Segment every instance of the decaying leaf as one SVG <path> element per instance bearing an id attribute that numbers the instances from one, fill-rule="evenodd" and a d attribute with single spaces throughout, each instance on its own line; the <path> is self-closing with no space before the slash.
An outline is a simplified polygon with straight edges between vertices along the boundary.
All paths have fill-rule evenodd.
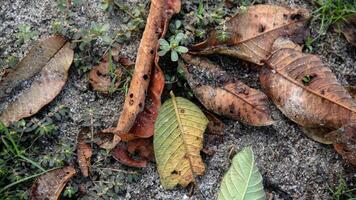
<path id="1" fill-rule="evenodd" d="M 33 183 L 32 188 L 30 194 L 30 200 L 55 200 L 59 199 L 61 192 L 65 186 L 68 181 L 76 174 L 75 168 L 71 166 L 67 166 L 62 168 L 53 170 L 43 175 L 42 175 Z"/>
<path id="2" fill-rule="evenodd" d="M 249 87 L 228 74 L 216 65 L 203 58 L 190 56 L 188 53 L 181 56 L 188 65 L 180 64 L 183 69 L 188 82 L 196 96 L 207 109 L 219 114 L 250 125 L 259 126 L 264 126 L 271 125 L 273 121 L 270 116 L 267 102 L 267 96 L 259 91 Z"/>
<path id="3" fill-rule="evenodd" d="M 184 187 L 186 186 L 191 182 L 195 182 L 195 177 L 198 175 L 203 175 L 205 168 L 200 152 L 203 147 L 203 134 L 208 124 L 208 120 L 200 109 L 195 105 L 186 99 L 180 97 L 176 97 L 171 93 L 172 98 L 166 101 L 161 108 L 155 123 L 154 148 L 155 156 L 158 170 L 163 187 L 167 189 L 173 189 L 178 183 Z"/>
<path id="4" fill-rule="evenodd" d="M 335 130 L 346 124 L 356 120 L 356 103 L 345 89 L 338 82 L 335 76 L 329 68 L 324 65 L 319 57 L 311 54 L 306 54 L 294 49 L 282 48 L 273 53 L 266 63 L 266 67 L 263 68 L 260 77 L 262 87 L 266 93 L 283 113 L 289 118 L 302 126 L 310 128 L 324 127 Z"/>
<path id="5" fill-rule="evenodd" d="M 159 99 L 163 91 L 164 81 L 164 77 L 158 65 L 159 56 L 157 56 L 157 51 L 159 47 L 158 40 L 165 35 L 170 20 L 172 16 L 180 11 L 181 4 L 180 0 L 152 0 L 150 6 L 150 11 L 147 20 L 146 26 L 140 44 L 136 60 L 134 73 L 131 82 L 128 94 L 125 99 L 123 110 L 118 121 L 116 129 L 108 129 L 115 134 L 111 143 L 104 143 L 100 146 L 107 149 L 113 148 L 121 141 L 120 134 L 124 134 L 129 133 L 135 124 L 138 117 L 141 112 L 143 115 L 147 115 L 147 111 L 152 112 L 153 109 L 149 105 L 145 111 L 147 102 L 146 99 L 146 93 L 152 93 L 150 96 L 151 100 Z M 157 74 L 156 83 L 151 83 L 154 76 L 152 78 L 152 73 Z M 145 137 L 149 137 L 148 135 L 152 136 L 153 132 L 151 133 L 144 133 Z M 153 106 L 158 109 L 161 104 Z M 151 124 L 144 125 L 153 127 L 153 123 Z M 149 113 L 149 117 L 154 116 Z M 138 120 L 143 121 L 143 117 Z"/>
<path id="6" fill-rule="evenodd" d="M 39 77 L 33 81 L 32 85 L 26 90 L 21 93 L 17 99 L 9 104 L 6 109 L 2 112 L 0 116 L 0 120 L 6 125 L 19 120 L 23 118 L 31 116 L 36 113 L 44 106 L 53 100 L 59 93 L 62 89 L 66 82 L 68 77 L 68 71 L 73 60 L 73 56 L 74 52 L 69 46 L 71 44 L 67 43 L 59 49 L 48 61 L 39 73 Z M 46 52 L 48 47 L 46 48 L 44 44 L 42 44 L 41 48 L 34 53 L 29 54 L 25 58 L 27 64 L 21 64 L 28 66 L 35 66 L 37 62 L 35 58 L 40 58 L 44 56 L 48 57 Z M 40 64 L 42 65 L 44 61 L 40 60 Z"/>
<path id="7" fill-rule="evenodd" d="M 344 88 L 349 92 L 349 93 L 352 97 L 352 98 L 356 100 L 356 86 L 348 86 Z"/>
<path id="8" fill-rule="evenodd" d="M 120 68 L 116 68 L 113 73 L 115 74 L 115 80 L 112 80 L 112 79 L 109 74 L 110 70 L 110 63 L 108 62 L 101 62 L 100 64 L 92 68 L 89 74 L 89 79 L 90 83 L 94 90 L 101 92 L 105 94 L 109 93 L 109 91 L 117 89 L 120 85 L 120 80 L 122 75 L 122 71 Z"/>
<path id="9" fill-rule="evenodd" d="M 40 72 L 57 53 L 63 48 L 67 41 L 64 37 L 60 36 L 51 36 L 37 42 L 35 45 L 21 61 L 15 66 L 13 70 L 9 71 L 5 77 L 0 81 L 0 99 L 9 95 L 13 89 L 17 86 L 23 81 L 27 80 L 31 78 Z"/>
<path id="10" fill-rule="evenodd" d="M 230 168 L 223 178 L 218 197 L 219 200 L 265 200 L 266 196 L 264 190 L 262 181 L 262 177 L 255 163 L 254 155 L 251 147 L 246 147 L 236 155 L 234 157 Z"/>
<path id="11" fill-rule="evenodd" d="M 255 5 L 247 8 L 247 11 L 241 11 L 236 15 L 226 22 L 225 26 L 228 37 L 226 40 L 219 40 L 219 31 L 216 30 L 212 31 L 207 40 L 192 47 L 191 52 L 203 55 L 217 53 L 236 57 L 259 65 L 262 65 L 264 60 L 270 55 L 273 42 L 280 36 L 293 36 L 294 40 L 298 42 L 302 42 L 306 35 L 306 23 L 310 16 L 309 11 L 305 9 L 295 9 L 271 5 Z"/>
<path id="12" fill-rule="evenodd" d="M 332 141 L 333 141 L 334 147 L 337 152 L 346 160 L 353 165 L 356 166 L 356 122 L 352 122 L 352 123 L 346 125 L 342 127 L 337 130 L 330 133 L 326 135 L 326 138 Z"/>
<path id="13" fill-rule="evenodd" d="M 154 157 L 152 141 L 152 136 L 151 138 L 147 138 L 137 139 L 123 143 L 123 142 L 119 144 L 113 149 L 112 153 L 113 157 L 121 163 L 126 165 L 128 166 L 141 168 L 147 166 L 148 161 L 153 160 L 154 160 Z M 134 159 L 128 154 L 134 154 L 134 153 L 138 154 L 138 156 L 142 159 L 140 160 Z"/>
<path id="14" fill-rule="evenodd" d="M 83 175 L 85 177 L 89 176 L 89 174 L 91 163 L 92 149 L 90 144 L 86 143 L 85 139 L 85 135 L 90 132 L 90 130 L 86 128 L 83 128 L 80 132 L 78 136 L 77 147 L 77 156 L 78 164 Z"/>
<path id="15" fill-rule="evenodd" d="M 356 14 L 354 14 L 350 16 L 345 18 L 346 19 L 341 19 L 340 21 L 335 24 L 337 28 L 341 29 L 338 31 L 341 31 L 347 40 L 348 41 L 354 46 L 356 47 Z"/>

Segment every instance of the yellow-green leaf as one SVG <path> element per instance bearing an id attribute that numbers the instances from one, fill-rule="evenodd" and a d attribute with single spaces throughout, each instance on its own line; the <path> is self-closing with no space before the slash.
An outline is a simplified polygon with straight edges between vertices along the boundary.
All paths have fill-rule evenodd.
<path id="1" fill-rule="evenodd" d="M 176 97 L 171 93 L 172 98 L 166 101 L 161 108 L 155 123 L 154 144 L 154 149 L 157 166 L 162 185 L 167 189 L 173 188 L 178 184 L 184 187 L 195 180 L 196 175 L 203 175 L 206 168 L 200 155 L 200 151 L 203 146 L 203 134 L 208 124 L 208 120 L 203 113 L 198 107 L 188 100 L 180 97 Z"/>
<path id="2" fill-rule="evenodd" d="M 262 181 L 262 177 L 258 170 L 257 166 L 256 166 L 252 148 L 250 147 L 246 147 L 240 152 L 234 156 L 231 167 L 225 175 L 223 179 L 222 183 L 218 197 L 219 200 L 266 200 L 265 193 L 263 187 Z"/>

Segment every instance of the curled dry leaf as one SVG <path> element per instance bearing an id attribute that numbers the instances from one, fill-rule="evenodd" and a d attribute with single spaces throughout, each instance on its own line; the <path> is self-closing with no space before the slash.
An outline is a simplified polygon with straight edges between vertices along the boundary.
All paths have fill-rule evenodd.
<path id="1" fill-rule="evenodd" d="M 23 118 L 31 116 L 36 113 L 44 106 L 53 100 L 60 92 L 64 86 L 67 80 L 68 76 L 68 71 L 73 60 L 73 56 L 74 52 L 69 46 L 71 44 L 67 43 L 59 49 L 48 61 L 45 65 L 40 72 L 39 77 L 35 79 L 29 88 L 21 93 L 15 101 L 11 102 L 4 111 L 0 114 L 0 120 L 6 125 L 19 120 Z M 43 62 L 41 57 L 46 56 L 49 53 L 46 53 L 49 47 L 45 48 L 45 44 L 42 44 L 42 50 L 37 52 L 36 54 L 30 53 L 23 59 L 27 62 L 26 66 L 34 66 L 38 64 L 36 58 L 40 58 L 41 66 Z M 48 42 L 53 42 L 53 40 L 49 40 Z M 21 63 L 21 70 L 23 65 L 25 65 Z"/>
<path id="2" fill-rule="evenodd" d="M 196 183 L 195 179 L 197 175 L 203 175 L 205 170 L 205 166 L 201 157 L 200 152 L 203 147 L 203 134 L 208 124 L 208 120 L 200 109 L 191 102 L 186 99 L 179 97 L 175 97 L 171 92 L 171 98 L 164 103 L 160 110 L 155 124 L 154 145 L 154 149 L 158 172 L 159 173 L 161 182 L 164 188 L 171 189 L 178 185 L 185 187 L 192 182 Z"/>
<path id="3" fill-rule="evenodd" d="M 302 42 L 307 33 L 306 28 L 306 23 L 310 16 L 309 11 L 305 9 L 295 9 L 271 5 L 255 5 L 247 8 L 247 11 L 241 11 L 225 23 L 226 30 L 225 30 L 228 37 L 226 40 L 219 39 L 219 31 L 215 30 L 211 32 L 207 40 L 201 43 L 195 45 L 191 48 L 191 52 L 203 55 L 217 53 L 236 57 L 259 65 L 262 65 L 264 60 L 270 55 L 273 42 L 280 36 L 293 36 L 295 41 Z"/>
<path id="4" fill-rule="evenodd" d="M 133 75 L 128 93 L 125 99 L 123 110 L 118 121 L 116 129 L 111 129 L 109 130 L 115 134 L 111 143 L 104 143 L 100 146 L 107 149 L 113 149 L 120 141 L 120 134 L 130 133 L 131 129 L 137 123 L 142 124 L 146 122 L 136 122 L 139 115 L 147 115 L 147 111 L 149 111 L 148 117 L 154 117 L 152 110 L 160 107 L 160 97 L 163 91 L 164 81 L 164 77 L 158 65 L 159 58 L 157 55 L 157 51 L 159 47 L 158 40 L 165 35 L 170 20 L 172 16 L 180 11 L 181 4 L 180 0 L 152 0 L 150 6 L 150 11 L 147 20 L 146 26 L 139 47 Z M 151 101 L 150 100 L 155 101 L 159 99 L 159 105 L 150 106 L 149 104 L 146 110 L 147 101 Z M 152 128 L 154 119 L 145 125 L 146 127 L 151 126 Z M 148 135 L 152 136 L 153 132 L 146 132 L 144 137 L 149 137 Z M 144 121 L 145 116 L 144 116 L 137 120 Z M 146 93 L 149 94 L 149 100 L 146 99 Z M 151 81 L 155 78 L 155 74 L 157 76 L 155 81 Z"/>
<path id="5" fill-rule="evenodd" d="M 346 19 L 341 19 L 340 21 L 336 23 L 336 27 L 338 28 L 340 32 L 342 32 L 345 37 L 352 45 L 356 47 L 356 14 L 354 14 L 350 16 L 345 18 Z"/>
<path id="6" fill-rule="evenodd" d="M 334 145 L 335 150 L 346 160 L 353 165 L 356 166 L 356 122 L 354 122 L 341 127 L 341 128 L 326 135 L 326 138 L 332 141 Z"/>
<path id="7" fill-rule="evenodd" d="M 37 42 L 35 45 L 21 61 L 15 66 L 13 70 L 9 71 L 5 77 L 0 81 L 0 99 L 9 95 L 13 89 L 17 86 L 23 81 L 27 80 L 31 78 L 40 72 L 50 61 L 63 47 L 67 42 L 65 38 L 61 36 L 51 36 Z"/>
<path id="8" fill-rule="evenodd" d="M 110 92 L 111 90 L 116 89 L 120 86 L 120 80 L 122 75 L 122 71 L 119 67 L 114 70 L 115 78 L 113 81 L 109 74 L 110 70 L 110 62 L 107 62 L 103 61 L 98 65 L 94 67 L 90 70 L 89 77 L 89 79 L 90 83 L 94 90 L 106 94 Z"/>
<path id="9" fill-rule="evenodd" d="M 154 160 L 154 157 L 152 141 L 152 137 L 150 138 L 136 139 L 128 142 L 126 143 L 121 143 L 116 146 L 113 150 L 112 153 L 113 157 L 121 163 L 128 166 L 141 168 L 147 166 L 148 161 L 153 160 Z M 138 156 L 142 159 L 140 160 L 136 160 L 132 158 L 129 154 L 134 154 L 134 153 L 138 154 Z"/>
<path id="10" fill-rule="evenodd" d="M 80 132 L 78 136 L 77 149 L 77 158 L 80 169 L 84 177 L 90 176 L 89 175 L 89 174 L 91 163 L 90 164 L 92 153 L 92 149 L 90 144 L 86 143 L 85 139 L 85 135 L 90 132 L 90 130 L 86 128 L 83 128 Z"/>
<path id="11" fill-rule="evenodd" d="M 225 126 L 224 123 L 213 114 L 208 111 L 204 111 L 205 116 L 207 117 L 209 121 L 206 132 L 207 134 L 218 135 L 223 135 L 224 130 Z"/>
<path id="12" fill-rule="evenodd" d="M 190 56 L 189 54 L 184 54 L 182 57 L 187 64 L 188 65 L 180 64 L 184 71 L 188 82 L 196 96 L 207 109 L 216 113 L 247 124 L 255 126 L 265 126 L 270 125 L 274 122 L 271 118 L 269 113 L 267 97 L 264 93 L 249 87 L 243 83 L 230 76 L 216 65 L 206 59 L 197 57 Z M 211 82 L 207 82 L 208 79 Z"/>
<path id="13" fill-rule="evenodd" d="M 68 166 L 61 168 L 50 171 L 39 177 L 33 184 L 31 190 L 29 199 L 32 200 L 55 200 L 59 199 L 61 192 L 65 186 L 68 181 L 76 174 L 75 168 L 71 166 Z"/>
<path id="14" fill-rule="evenodd" d="M 260 77 L 262 87 L 266 93 L 283 113 L 289 118 L 302 126 L 312 128 L 323 127 L 335 130 L 346 124 L 356 121 L 356 104 L 350 95 L 338 82 L 335 76 L 329 68 L 324 65 L 319 57 L 314 55 L 303 53 L 295 49 L 281 48 L 273 53 L 270 58 L 266 61 L 266 67 L 263 68 Z"/>

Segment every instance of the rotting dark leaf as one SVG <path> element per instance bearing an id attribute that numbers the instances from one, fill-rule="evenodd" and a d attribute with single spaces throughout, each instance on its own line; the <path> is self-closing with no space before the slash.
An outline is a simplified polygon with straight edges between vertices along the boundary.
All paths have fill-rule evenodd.
<path id="1" fill-rule="evenodd" d="M 306 26 L 306 23 L 310 16 L 309 11 L 305 9 L 295 9 L 271 5 L 255 5 L 247 8 L 247 11 L 241 11 L 229 20 L 226 23 L 227 30 L 226 31 L 229 37 L 226 41 L 219 41 L 217 35 L 217 31 L 215 30 L 211 32 L 207 40 L 201 43 L 195 45 L 190 49 L 191 53 L 204 55 L 217 53 L 236 57 L 262 66 L 264 60 L 270 55 L 273 42 L 280 36 L 291 36 L 295 41 L 302 42 L 308 33 Z"/>
<path id="2" fill-rule="evenodd" d="M 326 138 L 332 141 L 333 141 L 334 147 L 337 152 L 346 160 L 353 165 L 356 166 L 356 122 L 352 122 L 352 123 L 346 125 L 342 127 L 337 130 L 330 133 L 326 135 Z"/>
<path id="3" fill-rule="evenodd" d="M 92 149 L 90 144 L 86 143 L 85 139 L 85 135 L 90 132 L 90 129 L 86 128 L 81 128 L 83 129 L 79 132 L 77 144 L 77 159 L 79 167 L 84 177 L 90 176 L 89 175 L 89 174 L 91 163 Z"/>
<path id="4" fill-rule="evenodd" d="M 33 184 L 31 190 L 29 199 L 32 200 L 55 200 L 59 199 L 61 193 L 66 184 L 76 173 L 75 168 L 71 166 L 67 166 L 61 168 L 50 171 L 39 177 L 37 179 Z"/>
<path id="5" fill-rule="evenodd" d="M 354 46 L 356 47 L 356 14 L 354 14 L 341 20 L 335 24 L 336 28 L 340 30 L 339 31 L 343 33 L 343 34 L 347 40 L 349 42 Z"/>
<path id="6" fill-rule="evenodd" d="M 57 53 L 63 48 L 67 41 L 64 37 L 60 36 L 51 36 L 37 42 L 35 45 L 19 63 L 15 66 L 13 70 L 9 70 L 6 76 L 1 79 L 0 84 L 0 99 L 1 99 L 11 94 L 11 91 L 23 81 L 27 80 L 31 78 L 40 72 Z"/>
<path id="7" fill-rule="evenodd" d="M 330 69 L 323 64 L 320 58 L 315 55 L 303 53 L 295 49 L 283 48 L 274 52 L 266 62 L 266 67 L 263 68 L 260 77 L 262 87 L 266 93 L 283 113 L 289 118 L 302 126 L 309 128 L 325 127 L 334 130 L 356 120 L 356 103 L 345 89 L 338 82 L 335 76 Z M 314 77 L 307 85 L 303 84 L 303 77 L 310 75 Z"/>
<path id="8" fill-rule="evenodd" d="M 249 87 L 231 76 L 217 66 L 206 59 L 192 56 L 188 54 L 184 54 L 182 58 L 188 64 L 186 65 L 181 62 L 180 65 L 183 69 L 188 82 L 199 101 L 209 110 L 220 115 L 228 117 L 232 119 L 237 120 L 250 125 L 257 126 L 265 126 L 270 125 L 275 122 L 271 118 L 268 107 L 268 100 L 266 95 L 259 91 Z M 206 82 L 206 80 L 210 80 L 210 82 Z"/>
<path id="9" fill-rule="evenodd" d="M 74 54 L 73 50 L 69 47 L 70 43 L 66 43 L 65 45 L 61 47 L 45 65 L 40 72 L 39 77 L 35 79 L 29 88 L 24 91 L 12 102 L 7 106 L 0 116 L 0 120 L 7 126 L 11 123 L 19 120 L 23 118 L 31 116 L 39 111 L 42 107 L 46 105 L 54 99 L 60 92 L 64 86 L 67 80 L 68 76 L 68 71 L 72 63 Z M 36 54 L 30 54 L 24 58 L 27 60 L 31 60 L 32 64 L 36 62 L 36 58 L 29 58 L 29 56 L 41 57 L 47 54 L 46 51 L 39 51 L 43 54 L 38 53 Z M 45 49 L 44 45 L 43 43 L 41 49 Z"/>
<path id="10" fill-rule="evenodd" d="M 204 111 L 205 116 L 208 118 L 209 122 L 207 126 L 206 132 L 207 134 L 218 135 L 223 135 L 224 130 L 225 126 L 223 122 L 215 116 L 215 115 L 208 111 Z"/>

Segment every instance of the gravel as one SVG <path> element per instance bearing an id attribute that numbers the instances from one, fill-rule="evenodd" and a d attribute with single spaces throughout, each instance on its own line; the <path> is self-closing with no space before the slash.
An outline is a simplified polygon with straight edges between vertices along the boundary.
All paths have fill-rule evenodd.
<path id="1" fill-rule="evenodd" d="M 341 157 L 334 151 L 332 146 L 318 143 L 306 137 L 298 126 L 284 116 L 275 106 L 271 105 L 272 114 L 277 123 L 269 127 L 251 127 L 232 120 L 222 119 L 226 125 L 223 138 L 210 147 L 216 151 L 214 155 L 205 157 L 206 168 L 206 174 L 198 179 L 200 189 L 206 199 L 216 199 L 221 180 L 230 165 L 231 152 L 237 152 L 246 146 L 252 145 L 257 160 L 257 164 L 263 177 L 266 192 L 273 194 L 275 199 L 331 199 L 328 189 L 336 186 L 340 176 L 344 177 L 351 188 L 355 188 L 356 180 L 354 168 L 343 161 Z M 124 94 L 118 92 L 111 96 L 102 96 L 91 90 L 86 76 L 81 76 L 77 73 L 78 69 L 72 67 L 68 82 L 59 96 L 42 111 L 42 113 L 59 104 L 69 107 L 72 114 L 71 120 L 67 120 L 59 124 L 61 141 L 74 145 L 84 118 L 88 118 L 88 110 L 94 110 L 94 128 L 99 129 L 112 126 L 118 119 L 124 100 Z M 57 4 L 50 0 L 2 0 L 0 7 L 0 57 L 4 58 L 10 55 L 22 58 L 36 38 L 21 45 L 15 44 L 17 27 L 22 24 L 29 24 L 38 31 L 41 38 L 48 35 L 52 22 L 63 17 L 65 13 L 58 11 Z M 332 70 L 343 85 L 356 85 L 356 50 L 340 35 L 331 30 L 315 47 L 315 51 Z M 198 199 L 198 194 L 188 198 L 188 189 L 182 188 L 166 191 L 160 184 L 159 177 L 153 162 L 147 168 L 142 171 L 142 175 L 137 182 L 125 185 L 127 191 L 119 196 L 124 199 Z M 89 26 L 91 22 L 104 23 L 109 23 L 112 30 L 118 29 L 120 22 L 120 18 L 102 10 L 100 4 L 101 0 L 89 0 L 75 12 L 75 23 L 84 28 Z M 258 70 L 254 68 L 249 68 L 239 61 L 229 58 L 215 56 L 211 58 L 223 66 L 229 73 L 237 77 L 249 86 L 259 88 L 258 75 Z M 138 37 L 123 46 L 121 53 L 130 57 L 135 57 L 139 41 Z M 271 0 L 267 3 L 311 8 L 309 4 L 298 0 L 283 1 L 279 0 Z M 99 45 L 92 50 L 98 56 L 106 49 Z M 47 148 L 43 151 L 57 149 L 58 142 Z M 317 33 L 316 24 L 312 23 L 312 32 Z M 115 167 L 123 168 L 119 163 L 113 162 Z M 131 1 L 133 6 L 139 1 Z"/>

